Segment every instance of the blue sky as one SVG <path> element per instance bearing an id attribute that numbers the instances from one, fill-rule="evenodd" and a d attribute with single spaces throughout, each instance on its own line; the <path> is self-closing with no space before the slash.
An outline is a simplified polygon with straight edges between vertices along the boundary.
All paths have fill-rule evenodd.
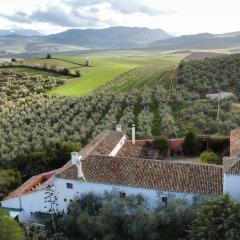
<path id="1" fill-rule="evenodd" d="M 160 0 L 0 0 L 0 29 L 22 28 L 38 30 L 44 33 L 53 33 L 63 31 L 70 28 L 100 28 L 114 26 L 134 26 L 154 28 L 160 28 L 172 33 L 179 35 L 186 34 L 193 34 L 201 32 L 223 33 L 226 32 L 240 31 L 240 13 L 239 15 L 240 4 L 240 0 L 203 0 L 199 1 L 189 0 L 168 0 L 164 1 Z"/>

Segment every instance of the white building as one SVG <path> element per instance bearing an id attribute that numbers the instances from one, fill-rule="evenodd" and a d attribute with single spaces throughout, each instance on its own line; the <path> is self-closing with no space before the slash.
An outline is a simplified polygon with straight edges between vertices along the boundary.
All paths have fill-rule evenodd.
<path id="1" fill-rule="evenodd" d="M 222 100 L 225 99 L 229 99 L 237 97 L 232 93 L 230 92 L 221 92 L 219 93 L 206 94 L 206 97 L 212 100 L 217 99 L 221 98 L 220 99 Z"/>
<path id="2" fill-rule="evenodd" d="M 137 157 L 136 153 L 138 148 L 134 142 L 127 141 L 126 135 L 121 132 L 121 128 L 119 126 L 116 131 L 106 131 L 101 133 L 78 153 L 72 153 L 72 159 L 60 169 L 34 176 L 5 198 L 1 203 L 2 207 L 8 209 L 13 217 L 18 216 L 19 222 L 27 222 L 31 220 L 34 213 L 48 213 L 49 209 L 49 203 L 46 203 L 46 188 L 50 187 L 56 198 L 54 207 L 56 211 L 62 212 L 66 212 L 69 204 L 74 198 L 91 191 L 102 195 L 105 191 L 111 191 L 113 188 L 118 190 L 120 195 L 137 194 L 141 194 L 147 198 L 153 208 L 159 202 L 158 192 L 162 191 L 162 198 L 159 200 L 166 203 L 168 193 L 173 193 L 178 197 L 184 197 L 190 200 L 195 196 L 200 195 L 215 195 L 222 194 L 223 190 L 230 193 L 236 199 L 240 200 L 240 190 L 238 188 L 240 181 L 240 163 L 235 161 L 227 169 L 224 175 L 224 166 L 192 163 L 181 161 L 144 159 Z M 136 131 L 132 131 L 134 136 Z"/>

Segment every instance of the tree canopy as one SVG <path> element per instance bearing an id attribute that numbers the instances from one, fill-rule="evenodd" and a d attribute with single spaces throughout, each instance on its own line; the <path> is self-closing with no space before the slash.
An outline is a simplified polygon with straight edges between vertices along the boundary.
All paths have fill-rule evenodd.
<path id="1" fill-rule="evenodd" d="M 18 223 L 7 214 L 7 212 L 0 208 L 0 239 L 3 240 L 24 240 L 26 239 L 25 234 L 23 230 Z"/>
<path id="2" fill-rule="evenodd" d="M 199 210 L 197 214 L 197 218 L 195 219 L 190 231 L 189 240 L 203 240 L 207 239 L 216 240 L 231 240 L 240 239 L 240 224 L 239 226 L 240 218 L 240 205 L 232 200 L 229 195 L 225 195 L 214 198 L 202 206 Z"/>

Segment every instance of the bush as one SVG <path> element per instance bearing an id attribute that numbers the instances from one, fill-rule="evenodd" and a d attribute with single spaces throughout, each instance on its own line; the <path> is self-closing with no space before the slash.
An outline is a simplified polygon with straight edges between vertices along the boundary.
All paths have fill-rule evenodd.
<path id="1" fill-rule="evenodd" d="M 62 69 L 62 74 L 67 75 L 71 75 L 71 71 L 69 69 L 65 68 Z"/>
<path id="2" fill-rule="evenodd" d="M 91 60 L 90 59 L 86 59 L 85 62 L 85 66 L 91 67 L 92 65 Z"/>
<path id="3" fill-rule="evenodd" d="M 219 156 L 215 153 L 211 151 L 205 151 L 201 153 L 200 157 L 200 161 L 201 163 L 216 164 L 220 164 L 222 163 Z"/>
<path id="4" fill-rule="evenodd" d="M 80 145 L 68 143 L 60 143 L 56 142 L 58 143 L 50 143 L 48 147 L 42 151 L 34 151 L 27 153 L 18 154 L 14 161 L 15 167 L 17 169 L 21 172 L 25 180 L 26 179 L 27 179 L 34 175 L 35 175 L 41 172 L 45 172 L 54 169 L 62 167 L 66 162 L 70 160 L 70 158 L 71 152 L 78 151 L 80 151 L 81 147 Z"/>
<path id="5" fill-rule="evenodd" d="M 51 59 L 52 58 L 51 54 L 48 53 L 46 56 L 46 59 Z"/>
<path id="6" fill-rule="evenodd" d="M 169 145 L 169 141 L 167 137 L 163 136 L 158 136 L 160 137 L 155 137 L 153 141 L 153 145 L 162 152 L 166 153 L 168 151 Z"/>
<path id="7" fill-rule="evenodd" d="M 10 191 L 12 190 L 21 184 L 22 180 L 21 175 L 19 172 L 9 169 L 11 170 L 8 170 L 0 169 L 0 199 Z"/>
<path id="8" fill-rule="evenodd" d="M 81 73 L 80 70 L 75 70 L 75 74 L 77 77 L 81 77 Z"/>
<path id="9" fill-rule="evenodd" d="M 68 208 L 67 214 L 64 218 L 66 222 L 64 229 L 65 234 L 72 239 L 79 239 L 90 240 L 94 239 L 139 240 L 164 240 L 183 239 L 186 235 L 186 229 L 194 220 L 196 211 L 194 207 L 184 199 L 178 199 L 173 196 L 168 195 L 168 204 L 160 206 L 149 212 L 149 202 L 141 195 L 126 195 L 120 198 L 121 194 L 116 189 L 110 192 L 105 192 L 102 196 L 91 193 L 85 194 L 71 202 Z"/>
<path id="10" fill-rule="evenodd" d="M 207 239 L 212 240 L 229 240 L 240 239 L 240 224 L 239 226 L 240 218 L 240 206 L 235 202 L 227 195 L 223 195 L 225 196 L 220 196 L 213 199 L 203 205 L 198 211 L 197 217 L 192 226 L 190 231 L 189 238 L 191 240 Z"/>
<path id="11" fill-rule="evenodd" d="M 26 238 L 23 230 L 18 223 L 18 222 L 13 219 L 8 215 L 6 211 L 0 208 L 0 239 L 3 240 L 25 240 Z"/>
<path id="12" fill-rule="evenodd" d="M 183 146 L 183 151 L 185 155 L 194 155 L 198 154 L 199 150 L 199 140 L 196 134 L 192 131 L 191 131 L 186 134 Z"/>

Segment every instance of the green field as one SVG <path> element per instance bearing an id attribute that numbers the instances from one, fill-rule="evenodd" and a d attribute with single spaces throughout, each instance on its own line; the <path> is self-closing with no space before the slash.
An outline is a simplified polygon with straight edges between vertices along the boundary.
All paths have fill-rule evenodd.
<path id="1" fill-rule="evenodd" d="M 92 54 L 89 56 L 56 56 L 52 59 L 33 59 L 26 61 L 26 64 L 31 66 L 37 63 L 42 65 L 46 63 L 49 68 L 53 65 L 70 69 L 73 74 L 76 69 L 80 70 L 82 76 L 78 78 L 69 78 L 64 85 L 49 92 L 52 95 L 79 96 L 89 94 L 95 91 L 125 72 L 138 67 L 145 66 L 143 67 L 150 66 L 149 67 L 158 65 L 161 69 L 162 72 L 170 66 L 174 66 L 186 55 L 182 54 L 174 54 L 171 52 L 138 51 L 106 51 L 108 52 Z M 90 58 L 93 66 L 91 67 L 84 67 L 83 65 L 86 57 Z M 139 81 L 138 85 L 142 83 Z M 130 84 L 134 84 L 129 82 Z"/>

